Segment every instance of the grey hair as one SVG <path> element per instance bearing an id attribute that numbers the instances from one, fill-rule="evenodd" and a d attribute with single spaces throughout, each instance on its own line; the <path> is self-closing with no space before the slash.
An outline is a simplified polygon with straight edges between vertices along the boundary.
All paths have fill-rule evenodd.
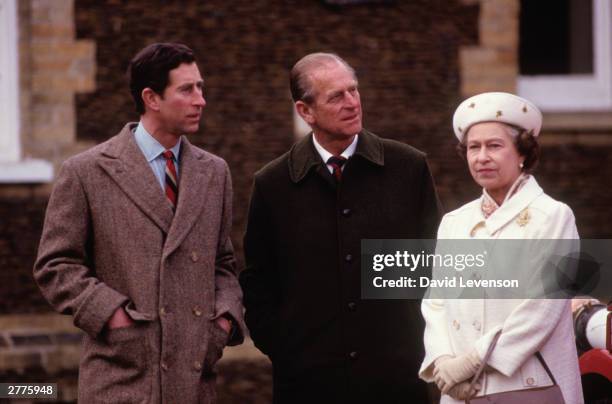
<path id="1" fill-rule="evenodd" d="M 303 101 L 310 104 L 315 98 L 310 77 L 310 73 L 317 68 L 324 66 L 330 66 L 338 63 L 344 66 L 353 76 L 357 80 L 355 71 L 346 61 L 336 54 L 332 53 L 327 53 L 320 52 L 309 54 L 300 59 L 292 68 L 290 72 L 290 87 L 292 98 L 294 102 Z"/>
<path id="2" fill-rule="evenodd" d="M 511 124 L 503 123 L 503 125 L 507 132 L 509 136 L 515 139 L 523 132 L 526 130 L 522 128 Z"/>

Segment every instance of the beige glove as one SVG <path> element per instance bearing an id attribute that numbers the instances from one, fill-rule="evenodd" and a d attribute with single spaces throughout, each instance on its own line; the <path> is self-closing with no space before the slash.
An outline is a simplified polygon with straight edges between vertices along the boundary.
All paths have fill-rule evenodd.
<path id="1" fill-rule="evenodd" d="M 481 364 L 481 360 L 476 351 L 472 350 L 471 352 L 461 355 L 457 357 L 443 356 L 437 359 L 434 363 L 434 372 L 433 370 L 434 381 L 443 394 L 447 394 L 451 388 L 459 383 L 468 379 L 475 374 Z"/>
<path id="2" fill-rule="evenodd" d="M 480 384 L 476 383 L 470 391 L 470 381 L 464 381 L 454 386 L 449 390 L 447 394 L 453 398 L 457 400 L 463 401 L 469 397 L 473 397 L 481 388 Z"/>

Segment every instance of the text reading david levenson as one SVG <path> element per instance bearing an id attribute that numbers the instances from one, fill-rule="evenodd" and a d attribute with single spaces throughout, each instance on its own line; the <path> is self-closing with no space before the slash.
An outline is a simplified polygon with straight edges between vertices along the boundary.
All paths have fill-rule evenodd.
<path id="1" fill-rule="evenodd" d="M 585 291 L 585 286 L 576 276 L 580 267 L 585 268 L 581 258 L 579 240 L 434 240 L 428 239 L 378 240 L 362 240 L 361 263 L 361 291 L 363 299 L 407 299 L 434 298 L 459 299 L 464 298 L 566 298 Z"/>

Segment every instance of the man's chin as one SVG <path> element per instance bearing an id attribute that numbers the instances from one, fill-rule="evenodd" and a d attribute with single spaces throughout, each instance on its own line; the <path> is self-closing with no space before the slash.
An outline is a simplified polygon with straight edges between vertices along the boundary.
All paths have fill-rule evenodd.
<path id="1" fill-rule="evenodd" d="M 183 128 L 182 134 L 189 135 L 197 133 L 199 130 L 200 125 L 199 124 L 195 124 Z"/>
<path id="2" fill-rule="evenodd" d="M 348 129 L 346 132 L 348 136 L 352 136 L 359 133 L 362 129 L 362 125 L 360 124 L 356 125 L 354 125 L 349 128 Z"/>

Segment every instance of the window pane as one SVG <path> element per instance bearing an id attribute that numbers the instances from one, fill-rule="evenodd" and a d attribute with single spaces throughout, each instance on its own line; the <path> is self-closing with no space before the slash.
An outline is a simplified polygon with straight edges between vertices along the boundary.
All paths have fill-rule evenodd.
<path id="1" fill-rule="evenodd" d="M 520 59 L 520 75 L 593 74 L 593 41 L 592 0 L 521 0 L 519 57 Z"/>

